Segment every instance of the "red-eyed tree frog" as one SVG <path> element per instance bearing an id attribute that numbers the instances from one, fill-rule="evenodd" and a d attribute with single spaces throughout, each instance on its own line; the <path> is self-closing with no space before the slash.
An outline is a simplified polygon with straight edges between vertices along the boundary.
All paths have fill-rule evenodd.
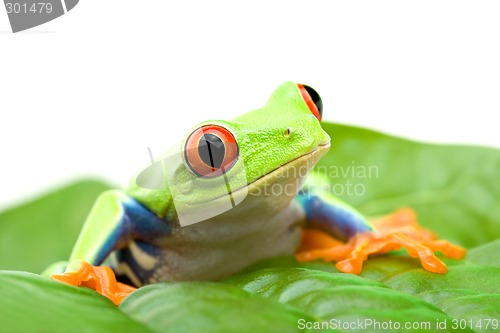
<path id="1" fill-rule="evenodd" d="M 156 188 L 141 185 L 136 175 L 125 191 L 109 190 L 98 198 L 86 221 L 68 262 L 55 264 L 46 271 L 55 280 L 78 286 L 82 285 L 96 290 L 117 304 L 137 287 L 161 281 L 215 280 L 227 277 L 262 259 L 294 254 L 299 261 L 325 260 L 337 262 L 336 267 L 342 272 L 359 274 L 368 255 L 386 252 L 404 247 L 410 256 L 419 258 L 424 268 L 435 273 L 447 273 L 447 266 L 434 255 L 434 251 L 440 251 L 450 258 L 463 258 L 465 250 L 446 241 L 436 239 L 431 232 L 420 227 L 412 210 L 404 208 L 373 222 L 317 184 L 325 179 L 311 171 L 317 161 L 330 150 L 330 137 L 321 127 L 323 107 L 319 94 L 309 86 L 287 82 L 277 88 L 264 107 L 244 114 L 229 121 L 215 120 L 203 122 L 190 131 L 180 146 L 178 164 L 165 159 L 159 167 L 164 177 L 170 167 L 170 175 L 161 180 Z M 187 207 L 199 207 L 189 225 L 182 225 L 181 213 L 190 218 Z"/>

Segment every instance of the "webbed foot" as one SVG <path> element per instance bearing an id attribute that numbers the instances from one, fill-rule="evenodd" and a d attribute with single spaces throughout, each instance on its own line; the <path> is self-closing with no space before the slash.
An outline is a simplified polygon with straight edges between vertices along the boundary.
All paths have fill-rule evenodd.
<path id="1" fill-rule="evenodd" d="M 443 274 L 447 272 L 447 266 L 435 256 L 434 252 L 439 251 L 449 258 L 458 259 L 462 258 L 467 252 L 464 248 L 454 245 L 445 240 L 440 240 L 431 232 L 418 225 L 414 211 L 408 208 L 404 208 L 373 222 L 376 231 L 360 233 L 354 236 L 345 243 L 340 242 L 323 232 L 316 230 L 306 230 L 303 237 L 302 245 L 296 255 L 296 259 L 301 262 L 312 261 L 318 259 L 337 262 L 336 267 L 343 272 L 357 274 L 361 274 L 363 263 L 369 255 L 385 253 L 391 250 L 398 250 L 404 247 L 409 255 L 414 258 L 418 257 L 426 270 L 436 273 Z"/>
<path id="2" fill-rule="evenodd" d="M 75 286 L 83 286 L 94 290 L 111 300 L 115 305 L 119 305 L 125 297 L 137 288 L 121 283 L 117 281 L 114 273 L 110 267 L 104 266 L 92 266 L 88 263 L 84 261 L 71 262 L 69 271 L 61 274 L 52 274 L 50 279 Z"/>

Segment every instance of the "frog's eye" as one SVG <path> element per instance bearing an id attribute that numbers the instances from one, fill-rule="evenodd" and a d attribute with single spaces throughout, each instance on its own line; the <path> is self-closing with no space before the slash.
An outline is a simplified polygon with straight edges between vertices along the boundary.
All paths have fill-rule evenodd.
<path id="1" fill-rule="evenodd" d="M 312 88 L 306 85 L 302 84 L 297 84 L 298 87 L 303 99 L 309 108 L 312 114 L 320 121 L 322 117 L 323 106 L 321 98 L 319 94 Z"/>
<path id="2" fill-rule="evenodd" d="M 184 159 L 186 164 L 195 175 L 208 178 L 216 177 L 226 172 L 236 163 L 239 154 L 238 147 L 234 135 L 227 129 L 218 125 L 206 125 L 194 130 L 187 139 L 185 144 L 184 153 Z"/>

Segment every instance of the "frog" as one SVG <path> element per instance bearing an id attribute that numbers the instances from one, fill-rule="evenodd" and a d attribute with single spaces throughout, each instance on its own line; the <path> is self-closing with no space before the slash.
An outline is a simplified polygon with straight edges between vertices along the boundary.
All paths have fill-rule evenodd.
<path id="1" fill-rule="evenodd" d="M 176 148 L 175 158 L 166 158 L 154 163 L 159 179 L 153 179 L 153 184 L 142 181 L 145 171 L 135 175 L 124 190 L 108 190 L 98 197 L 86 220 L 68 261 L 56 263 L 46 270 L 45 275 L 62 283 L 94 289 L 118 305 L 128 295 L 141 286 L 164 281 L 222 280 L 262 260 L 282 256 L 294 256 L 299 263 L 320 260 L 336 263 L 336 268 L 343 273 L 360 274 L 368 257 L 404 248 L 411 257 L 419 258 L 424 269 L 439 274 L 447 273 L 447 265 L 436 256 L 437 250 L 449 258 L 460 259 L 465 255 L 466 249 L 441 239 L 419 225 L 415 211 L 405 206 L 387 215 L 373 219 L 366 216 L 319 184 L 330 181 L 315 171 L 314 166 L 331 148 L 331 137 L 322 127 L 323 102 L 318 92 L 308 85 L 286 81 L 275 90 L 264 106 L 229 120 L 207 120 L 193 127 Z"/>

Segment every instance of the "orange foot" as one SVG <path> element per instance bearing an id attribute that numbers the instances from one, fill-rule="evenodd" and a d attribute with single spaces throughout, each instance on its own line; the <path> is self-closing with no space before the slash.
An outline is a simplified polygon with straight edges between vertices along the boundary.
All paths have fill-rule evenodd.
<path id="1" fill-rule="evenodd" d="M 71 272 L 60 274 L 52 274 L 50 279 L 75 286 L 83 286 L 94 290 L 111 300 L 115 305 L 119 305 L 125 297 L 137 288 L 118 282 L 117 281 L 114 273 L 109 266 L 92 266 L 88 263 L 84 261 L 79 262 L 75 270 Z"/>
<path id="2" fill-rule="evenodd" d="M 447 266 L 434 255 L 434 251 L 441 251 L 445 256 L 455 259 L 460 259 L 465 255 L 466 250 L 445 240 L 438 240 L 434 234 L 418 225 L 414 211 L 408 208 L 404 208 L 373 222 L 376 231 L 361 233 L 354 236 L 346 243 L 342 243 L 323 232 L 316 230 L 306 230 L 303 237 L 302 244 L 296 255 L 296 259 L 301 262 L 312 261 L 318 259 L 337 262 L 336 267 L 341 271 L 346 273 L 361 274 L 363 263 L 369 255 L 385 253 L 391 250 L 398 250 L 403 247 L 411 257 L 418 257 L 426 270 L 436 273 L 443 274 L 447 272 Z"/>

